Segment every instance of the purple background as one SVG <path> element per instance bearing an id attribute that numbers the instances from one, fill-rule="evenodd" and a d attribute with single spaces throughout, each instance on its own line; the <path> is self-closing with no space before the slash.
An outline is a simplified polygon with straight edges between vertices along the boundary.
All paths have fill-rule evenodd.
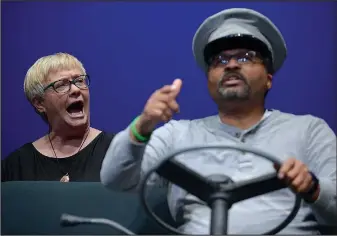
<path id="1" fill-rule="evenodd" d="M 237 3 L 223 2 L 174 3 L 154 2 L 139 3 L 115 2 L 2 2 L 1 19 L 2 61 L 1 59 L 2 77 L 1 97 L 2 105 L 2 158 L 25 143 L 33 141 L 45 134 L 47 127 L 35 113 L 23 94 L 23 82 L 26 71 L 39 57 L 58 52 L 69 52 L 81 60 L 92 78 L 91 97 L 91 108 L 92 126 L 103 130 L 117 132 L 124 128 L 142 109 L 147 99 L 154 90 L 178 77 L 185 81 L 180 97 L 181 113 L 177 118 L 195 118 L 216 114 L 216 108 L 208 94 L 205 77 L 194 61 L 191 48 L 192 38 L 199 24 L 208 16 L 226 8 L 237 7 L 245 7 L 257 10 L 271 18 L 284 35 L 289 51 L 289 55 L 282 69 L 274 78 L 274 86 L 267 99 L 267 107 L 297 114 L 312 114 L 326 120 L 333 130 L 337 131 L 336 106 L 337 28 L 337 2 L 262 2 Z"/>

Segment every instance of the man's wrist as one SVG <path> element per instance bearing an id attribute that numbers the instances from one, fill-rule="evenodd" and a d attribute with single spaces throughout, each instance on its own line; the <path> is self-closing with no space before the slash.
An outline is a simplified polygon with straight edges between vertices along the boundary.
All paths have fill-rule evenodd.
<path id="1" fill-rule="evenodd" d="M 320 186 L 318 183 L 318 186 L 312 198 L 313 200 L 314 203 L 318 198 L 320 193 Z"/>
<path id="2" fill-rule="evenodd" d="M 137 116 L 131 124 L 130 130 L 131 136 L 131 138 L 135 141 L 142 143 L 144 143 L 148 142 L 151 136 L 152 132 L 144 132 L 144 131 L 140 129 L 140 122 L 141 116 Z"/>
<path id="3" fill-rule="evenodd" d="M 142 115 L 140 115 L 135 123 L 135 127 L 138 133 L 143 136 L 149 136 L 151 135 L 153 130 L 149 128 L 145 129 L 144 127 L 147 127 L 146 122 L 145 122 L 141 119 L 143 118 Z"/>
<path id="4" fill-rule="evenodd" d="M 313 184 L 309 191 L 301 195 L 306 202 L 311 203 L 315 202 L 318 198 L 320 193 L 320 187 L 318 178 L 311 172 L 310 173 L 312 177 L 312 180 Z"/>

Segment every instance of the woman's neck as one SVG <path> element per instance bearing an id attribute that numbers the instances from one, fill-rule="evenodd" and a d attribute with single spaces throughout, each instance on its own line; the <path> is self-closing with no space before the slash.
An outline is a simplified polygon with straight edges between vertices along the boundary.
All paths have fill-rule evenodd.
<path id="1" fill-rule="evenodd" d="M 49 142 L 53 150 L 54 151 L 65 155 L 70 154 L 76 153 L 77 152 L 82 148 L 88 137 L 90 133 L 91 129 L 90 127 L 86 128 L 88 129 L 82 130 L 82 132 L 67 133 L 63 133 L 51 131 L 47 136 Z"/>

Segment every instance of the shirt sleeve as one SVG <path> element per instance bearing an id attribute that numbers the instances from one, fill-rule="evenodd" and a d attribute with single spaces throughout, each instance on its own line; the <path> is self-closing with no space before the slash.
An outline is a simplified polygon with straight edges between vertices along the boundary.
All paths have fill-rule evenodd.
<path id="1" fill-rule="evenodd" d="M 306 154 L 309 159 L 310 168 L 320 181 L 320 191 L 318 199 L 313 204 L 312 202 L 311 207 L 320 225 L 335 225 L 337 217 L 336 192 L 336 136 L 334 133 L 325 121 L 317 118 L 311 124 L 307 137 L 307 145 Z"/>
<path id="2" fill-rule="evenodd" d="M 173 137 L 178 121 L 170 121 L 170 122 L 159 128 L 154 131 L 148 143 L 147 144 L 137 143 L 131 140 L 130 133 L 130 126 L 116 135 L 109 147 L 102 164 L 100 175 L 102 184 L 110 188 L 127 190 L 134 189 L 141 181 L 145 173 L 162 159 L 166 155 L 172 150 L 174 142 L 173 141 Z M 158 175 L 153 174 L 149 180 L 148 184 L 157 185 L 166 184 Z"/>

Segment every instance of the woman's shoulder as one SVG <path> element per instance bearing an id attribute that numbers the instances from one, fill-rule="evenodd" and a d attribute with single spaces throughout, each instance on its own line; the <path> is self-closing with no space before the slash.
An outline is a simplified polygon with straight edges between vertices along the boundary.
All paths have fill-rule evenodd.
<path id="1" fill-rule="evenodd" d="M 105 146 L 109 146 L 115 135 L 115 133 L 106 131 L 99 131 L 99 132 L 96 137 L 95 137 L 91 143 L 97 143 L 95 144 L 99 143 L 101 145 Z"/>
<path id="2" fill-rule="evenodd" d="M 107 140 L 112 141 L 113 137 L 114 139 L 115 133 L 104 131 L 101 132 L 102 136 L 102 140 L 103 139 Z"/>
<path id="3" fill-rule="evenodd" d="M 35 154 L 35 150 L 33 147 L 32 143 L 26 143 L 17 149 L 13 151 L 7 156 L 3 159 L 1 161 L 1 180 L 2 182 L 6 181 L 21 180 L 21 175 L 23 167 L 24 168 L 32 168 L 35 164 L 34 158 Z"/>
<path id="4" fill-rule="evenodd" d="M 7 155 L 5 159 L 1 160 L 4 161 L 4 160 L 8 161 L 17 161 L 23 156 L 33 156 L 35 150 L 33 146 L 32 142 L 29 142 L 16 149 Z"/>

